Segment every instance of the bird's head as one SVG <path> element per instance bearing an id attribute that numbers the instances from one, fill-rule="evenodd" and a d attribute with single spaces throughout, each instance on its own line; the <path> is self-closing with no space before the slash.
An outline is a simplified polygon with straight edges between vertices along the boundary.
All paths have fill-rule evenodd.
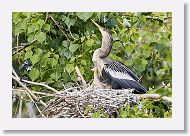
<path id="1" fill-rule="evenodd" d="M 105 36 L 106 37 L 111 35 L 109 30 L 107 29 L 102 27 L 93 20 L 91 19 L 93 23 L 97 26 L 103 37 Z"/>

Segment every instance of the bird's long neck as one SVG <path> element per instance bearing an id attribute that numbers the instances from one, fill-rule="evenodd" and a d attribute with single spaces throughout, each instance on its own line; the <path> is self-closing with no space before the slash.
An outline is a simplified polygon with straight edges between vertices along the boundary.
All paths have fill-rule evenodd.
<path id="1" fill-rule="evenodd" d="M 112 48 L 112 38 L 110 34 L 108 35 L 106 35 L 102 37 L 102 44 L 100 50 L 100 56 L 98 57 L 103 58 L 107 57 L 110 53 Z"/>

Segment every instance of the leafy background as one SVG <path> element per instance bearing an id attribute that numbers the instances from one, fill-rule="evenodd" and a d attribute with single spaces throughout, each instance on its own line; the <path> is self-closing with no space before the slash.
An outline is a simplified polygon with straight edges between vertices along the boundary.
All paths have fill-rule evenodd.
<path id="1" fill-rule="evenodd" d="M 149 90 L 147 93 L 155 93 L 171 97 L 172 93 L 172 39 L 172 16 L 171 12 L 87 12 L 58 12 L 54 13 L 28 12 L 14 12 L 12 15 L 12 64 L 14 69 L 21 78 L 37 82 L 44 82 L 58 90 L 65 89 L 63 88 L 77 83 L 77 76 L 74 67 L 78 66 L 82 75 L 87 82 L 89 82 L 93 79 L 92 64 L 91 58 L 94 50 L 100 47 L 101 43 L 101 35 L 96 26 L 92 23 L 90 19 L 96 20 L 97 23 L 110 30 L 113 38 L 113 48 L 109 56 L 109 58 L 119 61 L 125 64 L 135 72 L 141 79 L 141 83 Z M 131 108 L 127 105 L 125 105 L 118 110 L 120 114 L 118 117 L 171 117 L 172 115 L 171 105 L 163 102 L 156 102 L 147 100 L 143 100 L 143 107 L 140 111 L 137 105 Z M 30 85 L 29 87 L 33 90 L 40 92 L 47 92 L 47 90 L 42 87 Z M 18 99 L 17 97 L 13 105 L 13 116 L 17 114 L 16 108 L 18 104 Z M 99 111 L 96 111 L 92 117 L 102 117 Z M 26 106 L 23 106 L 23 111 L 27 111 Z M 17 87 L 13 81 L 13 88 Z M 22 117 L 28 117 L 27 114 Z M 24 97 L 27 101 L 27 96 Z"/>

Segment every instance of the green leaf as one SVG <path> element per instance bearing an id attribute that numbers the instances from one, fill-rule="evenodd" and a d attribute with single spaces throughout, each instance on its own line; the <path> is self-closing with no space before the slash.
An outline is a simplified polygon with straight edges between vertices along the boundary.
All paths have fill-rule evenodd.
<path id="1" fill-rule="evenodd" d="M 31 17 L 34 13 L 32 12 L 22 12 L 22 15 L 26 16 L 27 18 Z"/>
<path id="2" fill-rule="evenodd" d="M 133 47 L 130 45 L 126 45 L 125 47 L 125 51 L 129 53 L 131 53 L 133 51 Z"/>
<path id="3" fill-rule="evenodd" d="M 144 67 L 147 65 L 148 61 L 145 59 L 141 59 L 142 63 Z"/>
<path id="4" fill-rule="evenodd" d="M 51 54 L 51 52 L 49 51 L 44 54 L 43 58 L 49 58 Z"/>
<path id="5" fill-rule="evenodd" d="M 81 36 L 81 41 L 82 43 L 85 39 L 84 35 L 82 38 Z"/>
<path id="6" fill-rule="evenodd" d="M 92 114 L 91 117 L 94 118 L 100 118 L 100 113 L 98 112 L 96 112 Z"/>
<path id="7" fill-rule="evenodd" d="M 77 44 L 72 44 L 69 46 L 69 50 L 73 53 L 78 49 L 79 45 Z"/>
<path id="8" fill-rule="evenodd" d="M 160 88 L 156 90 L 156 93 L 161 94 L 161 95 L 164 94 L 165 90 L 164 88 Z"/>
<path id="9" fill-rule="evenodd" d="M 56 65 L 56 67 L 55 71 L 49 76 L 56 81 L 58 81 L 58 80 L 61 76 L 61 74 L 62 68 L 58 65 Z"/>
<path id="10" fill-rule="evenodd" d="M 27 34 L 29 34 L 33 32 L 34 32 L 35 29 L 33 25 L 29 25 L 27 30 Z"/>
<path id="11" fill-rule="evenodd" d="M 49 30 L 55 35 L 57 34 L 57 31 L 54 29 Z"/>
<path id="12" fill-rule="evenodd" d="M 66 70 L 69 74 L 74 71 L 74 67 L 73 64 L 67 64 L 65 68 Z"/>
<path id="13" fill-rule="evenodd" d="M 63 40 L 65 41 L 62 41 L 62 45 L 65 47 L 68 47 L 68 43 L 67 40 Z"/>
<path id="14" fill-rule="evenodd" d="M 38 69 L 36 68 L 31 68 L 33 69 L 29 72 L 29 76 L 33 82 L 35 80 L 40 76 L 40 73 Z"/>
<path id="15" fill-rule="evenodd" d="M 141 15 L 140 18 L 142 21 L 146 22 L 146 16 L 145 15 Z"/>
<path id="16" fill-rule="evenodd" d="M 129 110 L 128 112 L 127 109 L 126 109 L 122 107 L 121 106 L 119 113 L 121 117 L 122 118 L 126 118 L 128 115 Z"/>
<path id="17" fill-rule="evenodd" d="M 68 59 L 70 59 L 72 57 L 72 53 L 68 50 L 67 49 L 63 49 L 60 53 L 61 57 L 63 55 L 64 56 Z"/>
<path id="18" fill-rule="evenodd" d="M 76 59 L 77 58 L 73 56 L 72 58 L 71 56 L 70 62 L 74 62 Z"/>
<path id="19" fill-rule="evenodd" d="M 61 15 L 60 17 L 62 21 L 65 21 L 67 17 L 65 15 Z"/>
<path id="20" fill-rule="evenodd" d="M 85 66 L 87 65 L 87 64 L 86 60 L 81 60 L 81 64 Z"/>
<path id="21" fill-rule="evenodd" d="M 91 107 L 92 106 L 89 105 L 85 106 L 84 114 L 88 114 L 88 113 L 91 109 Z"/>
<path id="22" fill-rule="evenodd" d="M 17 26 L 14 30 L 14 34 L 16 35 L 23 32 L 23 30 L 19 27 Z"/>
<path id="23" fill-rule="evenodd" d="M 12 15 L 12 20 L 14 24 L 17 24 L 21 19 L 20 15 L 22 14 L 19 12 L 13 12 Z"/>
<path id="24" fill-rule="evenodd" d="M 94 40 L 92 39 L 88 39 L 86 42 L 87 45 L 91 47 L 92 47 L 92 46 L 94 42 Z"/>
<path id="25" fill-rule="evenodd" d="M 27 25 L 28 19 L 22 19 L 24 20 L 20 21 L 19 26 L 21 29 L 26 30 L 27 29 Z"/>
<path id="26" fill-rule="evenodd" d="M 75 82 L 77 81 L 77 77 L 76 74 L 71 74 L 71 80 Z"/>
<path id="27" fill-rule="evenodd" d="M 37 63 L 39 60 L 40 62 L 40 55 L 39 54 L 35 54 L 29 59 L 31 60 L 33 65 Z"/>
<path id="28" fill-rule="evenodd" d="M 40 18 L 37 22 L 41 28 L 44 24 L 45 22 L 45 21 L 41 19 Z"/>
<path id="29" fill-rule="evenodd" d="M 161 76 L 165 74 L 165 69 L 160 69 L 156 72 L 157 76 Z"/>
<path id="30" fill-rule="evenodd" d="M 33 53 L 30 49 L 29 52 L 28 50 L 25 54 L 24 60 L 25 60 L 32 57 Z"/>
<path id="31" fill-rule="evenodd" d="M 48 24 L 44 24 L 43 27 L 44 30 L 49 31 L 50 31 L 50 25 Z"/>
<path id="32" fill-rule="evenodd" d="M 51 66 L 54 67 L 56 64 L 57 66 L 58 61 L 59 60 L 55 58 L 51 58 L 50 61 Z"/>
<path id="33" fill-rule="evenodd" d="M 69 28 L 74 25 L 76 20 L 75 19 L 71 19 L 68 17 L 64 20 L 66 21 L 64 21 L 68 28 Z"/>
<path id="34" fill-rule="evenodd" d="M 93 15 L 93 12 L 77 12 L 77 16 L 85 22 Z"/>
<path id="35" fill-rule="evenodd" d="M 40 29 L 40 27 L 37 23 L 33 23 L 29 25 L 27 30 L 27 34 L 34 33 L 36 33 L 34 32 Z"/>
<path id="36" fill-rule="evenodd" d="M 45 41 L 46 37 L 46 34 L 43 32 L 39 32 L 35 35 L 35 39 L 41 43 L 42 45 L 43 41 Z"/>
<path id="37" fill-rule="evenodd" d="M 27 40 L 29 44 L 33 42 L 34 38 L 34 34 L 29 34 Z"/>
<path id="38" fill-rule="evenodd" d="M 79 38 L 79 35 L 74 33 L 73 32 L 73 37 L 77 39 Z"/>
<path id="39" fill-rule="evenodd" d="M 139 34 L 137 33 L 133 33 L 131 37 L 132 40 L 134 41 L 138 41 L 139 39 Z"/>
<path id="40" fill-rule="evenodd" d="M 143 51 L 142 54 L 143 58 L 148 58 L 150 55 L 150 53 L 146 51 Z"/>
<path id="41" fill-rule="evenodd" d="M 125 64 L 125 65 L 130 66 L 134 65 L 133 64 L 133 60 L 127 60 Z"/>

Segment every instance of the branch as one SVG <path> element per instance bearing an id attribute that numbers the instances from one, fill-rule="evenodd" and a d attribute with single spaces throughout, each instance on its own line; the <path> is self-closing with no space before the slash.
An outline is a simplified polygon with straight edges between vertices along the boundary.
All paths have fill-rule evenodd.
<path id="1" fill-rule="evenodd" d="M 156 17 L 146 16 L 147 19 L 150 19 L 159 21 L 163 22 L 163 21 L 168 19 L 172 17 L 171 16 L 167 17 L 163 17 L 165 18 L 162 20 L 158 17 Z"/>
<path id="2" fill-rule="evenodd" d="M 43 95 L 48 97 L 51 96 L 57 96 L 54 94 L 41 92 L 32 91 L 34 94 Z M 20 93 L 26 92 L 25 89 L 21 88 L 16 89 L 12 88 L 14 94 L 15 92 L 17 95 L 17 92 L 21 92 Z"/>
<path id="3" fill-rule="evenodd" d="M 16 36 L 17 41 L 17 45 L 16 54 L 18 55 L 19 43 L 19 32 Z"/>
<path id="4" fill-rule="evenodd" d="M 138 100 L 147 99 L 145 98 L 149 99 L 153 99 L 160 100 L 160 99 L 170 103 L 172 103 L 172 98 L 165 96 L 164 96 L 157 94 L 136 94 Z"/>
<path id="5" fill-rule="evenodd" d="M 60 26 L 55 19 L 51 16 L 49 16 L 56 25 L 65 36 L 69 41 L 69 37 L 67 35 Z"/>
<path id="6" fill-rule="evenodd" d="M 15 71 L 13 67 L 12 68 L 12 72 L 14 76 L 18 79 L 19 79 L 19 78 Z"/>
<path id="7" fill-rule="evenodd" d="M 77 75 L 79 79 L 78 80 L 82 82 L 82 85 L 86 87 L 87 86 L 86 82 L 83 77 L 81 73 L 80 72 L 79 68 L 76 66 L 75 68 Z"/>
<path id="8" fill-rule="evenodd" d="M 32 96 L 37 102 L 38 100 L 45 108 L 47 106 L 43 101 L 38 99 L 31 90 L 24 85 L 21 81 L 19 81 L 21 80 L 12 75 L 12 78 L 20 85 L 25 89 L 23 90 L 26 90 L 28 96 L 30 97 Z M 30 96 L 30 95 L 31 95 L 31 96 Z"/>
<path id="9" fill-rule="evenodd" d="M 59 92 L 55 89 L 43 83 L 33 82 L 32 81 L 24 80 L 22 78 L 22 81 L 26 83 L 31 84 L 42 86 L 47 88 L 47 89 L 51 90 L 55 93 Z"/>
<path id="10" fill-rule="evenodd" d="M 22 117 L 22 108 L 23 100 L 23 96 L 21 94 L 19 101 L 19 111 L 17 116 L 20 117 Z"/>
<path id="11" fill-rule="evenodd" d="M 30 44 L 28 43 L 25 44 L 24 47 L 20 48 L 12 54 L 13 57 L 16 53 L 17 54 L 29 46 L 37 40 L 35 38 Z"/>

